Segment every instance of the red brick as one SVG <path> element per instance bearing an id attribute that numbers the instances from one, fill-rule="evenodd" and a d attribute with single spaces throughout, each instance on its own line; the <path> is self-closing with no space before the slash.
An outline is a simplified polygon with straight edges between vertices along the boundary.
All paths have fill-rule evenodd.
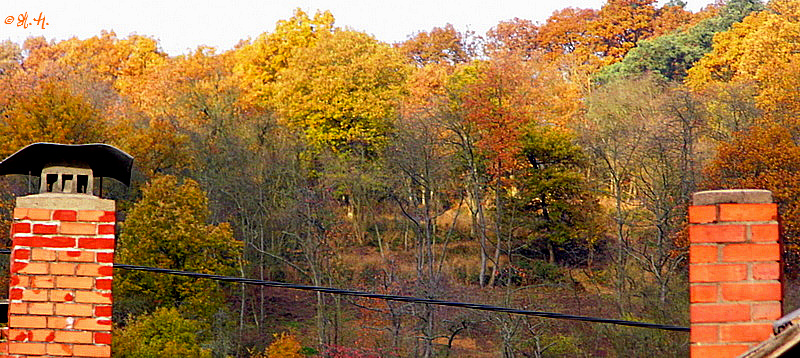
<path id="1" fill-rule="evenodd" d="M 69 290 L 50 290 L 50 301 L 55 302 L 72 302 L 74 299 L 74 295 L 73 291 Z"/>
<path id="2" fill-rule="evenodd" d="M 83 303 L 106 304 L 111 304 L 112 302 L 111 293 L 101 293 L 93 291 L 76 291 L 75 296 L 75 302 Z"/>
<path id="3" fill-rule="evenodd" d="M 27 249 L 14 249 L 12 255 L 12 259 L 17 260 L 26 260 L 30 259 L 31 250 Z"/>
<path id="4" fill-rule="evenodd" d="M 737 357 L 749 349 L 749 345 L 743 344 L 731 344 L 727 345 L 692 345 L 690 348 L 690 357 L 697 358 L 732 358 Z"/>
<path id="5" fill-rule="evenodd" d="M 690 243 L 706 243 L 729 242 L 744 242 L 746 238 L 746 226 L 742 225 L 692 225 L 689 229 Z"/>
<path id="6" fill-rule="evenodd" d="M 782 299 L 782 293 L 781 284 L 777 282 L 771 283 L 751 283 L 723 283 L 721 286 L 721 294 L 724 299 L 730 301 L 778 301 Z"/>
<path id="7" fill-rule="evenodd" d="M 750 307 L 746 304 L 738 304 L 732 303 L 730 304 L 694 304 L 690 306 L 690 321 L 693 323 L 710 323 L 725 322 L 750 321 Z"/>
<path id="8" fill-rule="evenodd" d="M 51 276 L 35 276 L 31 277 L 31 287 L 34 288 L 53 288 L 54 286 L 54 278 Z"/>
<path id="9" fill-rule="evenodd" d="M 22 294 L 24 290 L 25 289 L 19 288 L 13 288 L 9 290 L 9 299 L 14 300 L 18 300 L 22 298 Z"/>
<path id="10" fill-rule="evenodd" d="M 112 276 L 113 274 L 113 266 L 109 265 L 104 265 L 106 266 L 101 266 L 98 271 L 98 273 L 102 276 Z"/>
<path id="11" fill-rule="evenodd" d="M 44 302 L 48 300 L 47 295 L 48 297 L 48 290 L 41 289 L 26 289 L 22 291 L 22 300 L 27 301 L 33 301 Z"/>
<path id="12" fill-rule="evenodd" d="M 56 251 L 51 250 L 42 248 L 32 248 L 32 259 L 42 261 L 56 261 Z"/>
<path id="13" fill-rule="evenodd" d="M 752 319 L 755 320 L 776 320 L 783 316 L 782 306 L 780 302 L 764 302 L 762 303 L 755 303 L 751 305 Z"/>
<path id="14" fill-rule="evenodd" d="M 108 253 L 97 253 L 96 258 L 97 262 L 102 263 L 113 263 L 114 258 L 114 254 L 115 253 L 112 252 Z"/>
<path id="15" fill-rule="evenodd" d="M 115 245 L 113 238 L 80 238 L 78 242 L 78 247 L 86 249 L 114 249 Z"/>
<path id="16" fill-rule="evenodd" d="M 104 211 L 96 210 L 81 210 L 77 212 L 78 220 L 81 221 L 97 222 L 104 214 L 105 212 Z"/>
<path id="17" fill-rule="evenodd" d="M 27 342 L 23 343 L 19 342 L 9 342 L 9 353 L 14 354 L 42 355 L 46 355 L 46 343 L 35 343 Z"/>
<path id="18" fill-rule="evenodd" d="M 94 279 L 90 277 L 80 277 L 64 276 L 56 277 L 56 287 L 61 288 L 84 289 L 89 289 L 93 288 L 94 284 Z"/>
<path id="19" fill-rule="evenodd" d="M 15 265 L 19 264 L 16 261 L 12 266 L 12 272 L 17 272 L 23 274 L 48 274 L 48 263 L 39 263 L 37 262 L 25 264 L 24 266 L 18 268 L 14 271 Z"/>
<path id="20" fill-rule="evenodd" d="M 111 320 L 92 318 L 75 318 L 74 329 L 81 330 L 106 331 L 111 331 Z"/>
<path id="21" fill-rule="evenodd" d="M 95 288 L 99 290 L 111 290 L 112 288 L 112 279 L 97 279 L 95 284 Z"/>
<path id="22" fill-rule="evenodd" d="M 25 269 L 28 265 L 28 263 L 26 262 L 12 262 L 10 269 L 10 271 L 12 274 L 17 273 L 21 270 Z"/>
<path id="23" fill-rule="evenodd" d="M 33 233 L 36 234 L 56 234 L 58 231 L 58 226 L 56 225 L 40 224 L 34 224 L 33 227 Z"/>
<path id="24" fill-rule="evenodd" d="M 27 216 L 28 209 L 26 208 L 15 208 L 13 212 L 13 219 L 17 220 L 21 220 L 26 218 Z"/>
<path id="25" fill-rule="evenodd" d="M 691 245 L 689 255 L 690 253 L 690 263 L 713 263 L 718 262 L 718 245 Z"/>
<path id="26" fill-rule="evenodd" d="M 107 276 L 99 272 L 103 266 L 96 264 L 87 263 L 85 264 L 78 264 L 76 274 L 80 276 Z"/>
<path id="27" fill-rule="evenodd" d="M 30 303 L 28 308 L 29 314 L 42 315 L 52 315 L 54 311 L 53 304 L 48 302 L 33 302 L 35 303 Z"/>
<path id="28" fill-rule="evenodd" d="M 689 206 L 688 213 L 690 223 L 712 223 L 717 221 L 717 209 L 716 205 L 705 205 L 701 206 Z"/>
<path id="29" fill-rule="evenodd" d="M 12 234 L 23 233 L 31 233 L 31 225 L 28 223 L 14 223 L 12 226 L 12 231 L 11 229 Z"/>
<path id="30" fill-rule="evenodd" d="M 115 234 L 115 225 L 99 225 L 98 228 L 98 234 L 100 235 L 104 235 L 111 234 L 111 235 Z"/>
<path id="31" fill-rule="evenodd" d="M 63 316 L 84 317 L 89 317 L 93 316 L 93 307 L 91 304 L 69 303 L 55 303 L 55 314 Z"/>
<path id="32" fill-rule="evenodd" d="M 96 305 L 94 309 L 94 316 L 99 317 L 111 317 L 112 315 L 112 306 L 108 305 L 109 306 L 97 305 Z"/>
<path id="33" fill-rule="evenodd" d="M 106 211 L 103 216 L 99 218 L 99 221 L 102 222 L 112 222 L 112 223 L 116 221 L 116 213 L 113 211 Z"/>
<path id="34" fill-rule="evenodd" d="M 17 341 L 27 341 L 29 338 L 29 334 L 27 333 L 31 330 L 26 330 L 20 329 L 10 328 L 8 332 L 8 336 L 10 340 Z"/>
<path id="35" fill-rule="evenodd" d="M 79 262 L 94 262 L 95 258 L 94 253 L 89 251 L 58 251 L 58 261 Z"/>
<path id="36" fill-rule="evenodd" d="M 73 351 L 75 356 L 88 357 L 111 357 L 111 350 L 110 346 L 106 345 L 85 345 L 77 344 L 73 346 Z"/>
<path id="37" fill-rule="evenodd" d="M 753 279 L 758 280 L 778 280 L 780 277 L 780 266 L 779 262 L 768 262 L 764 263 L 757 263 L 752 265 L 752 271 Z"/>
<path id="38" fill-rule="evenodd" d="M 105 332 L 94 332 L 94 343 L 99 344 L 106 344 L 110 345 L 112 342 L 112 337 L 111 333 Z"/>
<path id="39" fill-rule="evenodd" d="M 95 235 L 97 232 L 97 224 L 87 223 L 65 222 L 61 223 L 59 232 L 63 234 L 74 235 Z"/>
<path id="40" fill-rule="evenodd" d="M 695 303 L 702 302 L 706 303 L 711 302 L 717 302 L 717 285 L 691 285 L 690 290 L 690 302 Z"/>
<path id="41" fill-rule="evenodd" d="M 720 326 L 720 340 L 723 342 L 752 342 L 754 343 L 763 341 L 772 336 L 772 324 L 737 324 L 733 325 L 724 325 Z"/>
<path id="42" fill-rule="evenodd" d="M 777 204 L 772 203 L 768 204 L 720 204 L 720 208 L 719 217 L 720 221 L 773 221 L 777 220 Z"/>
<path id="43" fill-rule="evenodd" d="M 33 245 L 34 241 L 37 237 L 33 236 L 14 236 L 13 239 L 13 245 L 14 247 L 25 246 L 35 246 L 37 245 Z"/>
<path id="44" fill-rule="evenodd" d="M 103 222 L 115 222 L 115 212 L 110 211 L 86 210 L 78 211 L 78 221 Z"/>
<path id="45" fill-rule="evenodd" d="M 9 327 L 28 328 L 47 328 L 47 317 L 43 316 L 19 315 L 9 315 Z"/>
<path id="46" fill-rule="evenodd" d="M 692 325 L 690 333 L 690 342 L 695 343 L 715 343 L 719 341 L 718 325 Z"/>
<path id="47" fill-rule="evenodd" d="M 73 210 L 56 210 L 53 214 L 53 220 L 66 221 L 76 221 L 77 217 L 77 212 Z"/>
<path id="48" fill-rule="evenodd" d="M 734 281 L 739 281 L 747 279 L 747 266 L 744 264 L 709 264 L 705 265 L 691 264 L 689 270 L 689 274 L 690 282 L 711 282 Z"/>
<path id="49" fill-rule="evenodd" d="M 28 208 L 24 217 L 20 219 L 26 219 L 40 221 L 47 221 L 51 219 L 52 210 L 46 209 Z"/>
<path id="50" fill-rule="evenodd" d="M 74 356 L 73 350 L 71 345 L 67 344 L 61 344 L 51 343 L 47 345 L 47 354 L 54 356 Z"/>
<path id="51" fill-rule="evenodd" d="M 779 228 L 778 224 L 766 224 L 762 225 L 750 225 L 751 235 L 751 241 L 758 242 L 779 242 Z"/>
<path id="52" fill-rule="evenodd" d="M 42 247 L 67 248 L 75 247 L 76 241 L 74 238 L 64 237 L 38 237 L 32 241 L 33 246 Z"/>
<path id="53" fill-rule="evenodd" d="M 62 329 L 72 329 L 71 325 L 67 322 L 67 318 L 65 317 L 51 316 L 50 317 L 46 317 L 47 319 L 47 328 Z"/>
<path id="54" fill-rule="evenodd" d="M 50 274 L 57 275 L 67 275 L 71 276 L 75 275 L 77 265 L 74 263 L 69 263 L 59 262 L 57 263 L 50 263 L 49 265 Z"/>
<path id="55" fill-rule="evenodd" d="M 32 330 L 28 330 L 27 335 L 27 339 L 31 341 L 44 342 L 52 342 L 54 335 L 54 331 L 46 329 L 36 329 Z"/>
<path id="56" fill-rule="evenodd" d="M 93 343 L 93 337 L 92 332 L 84 331 L 59 331 L 61 330 L 55 332 L 55 342 L 66 343 L 85 343 L 89 344 Z"/>
<path id="57" fill-rule="evenodd" d="M 744 261 L 748 262 L 755 261 L 780 261 L 780 247 L 778 243 L 769 243 L 765 244 L 729 244 L 722 248 L 723 260 L 725 262 L 735 262 Z"/>
<path id="58" fill-rule="evenodd" d="M 23 314 L 23 315 L 28 313 L 27 310 L 28 303 L 17 303 L 13 302 L 9 304 L 9 313 L 12 314 Z"/>
<path id="59" fill-rule="evenodd" d="M 30 277 L 32 276 L 22 275 L 12 275 L 10 281 L 10 287 L 30 287 Z"/>

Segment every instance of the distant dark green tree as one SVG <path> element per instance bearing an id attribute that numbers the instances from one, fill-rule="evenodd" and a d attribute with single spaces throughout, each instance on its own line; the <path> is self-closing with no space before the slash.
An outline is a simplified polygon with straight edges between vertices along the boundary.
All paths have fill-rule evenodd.
<path id="1" fill-rule="evenodd" d="M 550 126 L 532 125 L 522 137 L 522 154 L 528 165 L 519 172 L 518 192 L 513 201 L 520 213 L 522 226 L 528 234 L 529 244 L 545 246 L 549 262 L 555 262 L 555 250 L 569 244 L 591 248 L 602 235 L 602 226 L 599 220 L 600 207 L 597 198 L 590 192 L 586 177 L 581 170 L 584 159 L 583 149 L 575 144 L 573 136 L 565 130 Z"/>
<path id="2" fill-rule="evenodd" d="M 670 80 L 682 80 L 687 74 L 688 69 L 707 53 L 711 51 L 714 34 L 725 31 L 735 23 L 739 22 L 752 12 L 764 10 L 764 4 L 758 0 L 731 0 L 721 8 L 718 15 L 701 21 L 697 25 L 685 30 L 641 41 L 636 47 L 630 50 L 622 61 L 605 67 L 595 75 L 595 83 L 607 83 L 616 78 L 623 78 L 647 72 L 653 73 Z"/>

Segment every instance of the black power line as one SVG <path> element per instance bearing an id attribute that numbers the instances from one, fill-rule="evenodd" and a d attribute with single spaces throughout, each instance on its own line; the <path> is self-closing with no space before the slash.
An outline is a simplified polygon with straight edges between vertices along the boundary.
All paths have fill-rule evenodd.
<path id="1" fill-rule="evenodd" d="M 326 287 L 295 284 L 227 276 L 200 273 L 142 266 L 113 263 L 113 267 L 120 269 L 150 272 L 221 281 L 226 282 L 292 289 L 342 295 L 395 301 L 453 307 L 484 311 L 557 319 L 610 324 L 672 331 L 689 332 L 691 328 L 681 326 L 667 325 L 635 321 L 603 318 L 538 311 L 516 309 L 482 304 L 457 302 L 406 296 L 379 294 L 361 291 L 341 289 Z M 10 254 L 10 249 L 0 249 L 0 254 Z"/>
<path id="2" fill-rule="evenodd" d="M 227 276 L 216 275 L 166 269 L 114 263 L 114 268 L 151 272 L 198 278 L 202 278 L 228 282 L 301 290 L 377 299 L 463 308 L 477 310 L 558 319 L 611 324 L 626 326 L 675 331 L 689 332 L 691 328 L 678 326 L 658 324 L 643 322 L 602 318 L 537 311 L 515 309 L 503 307 L 472 303 L 456 302 L 407 296 L 379 294 L 360 291 L 277 282 Z"/>

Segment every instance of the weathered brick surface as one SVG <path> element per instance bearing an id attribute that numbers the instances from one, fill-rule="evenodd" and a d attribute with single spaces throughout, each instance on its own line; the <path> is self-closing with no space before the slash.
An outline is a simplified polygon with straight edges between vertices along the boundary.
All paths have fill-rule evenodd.
<path id="1" fill-rule="evenodd" d="M 720 203 L 706 202 L 701 206 L 689 207 L 690 273 L 690 300 L 691 344 L 690 353 L 692 357 L 736 357 L 772 335 L 772 321 L 782 316 L 781 256 L 777 204 L 748 200 L 748 191 L 737 191 L 741 202 L 725 201 Z"/>
<path id="2" fill-rule="evenodd" d="M 746 344 L 729 344 L 725 345 L 692 345 L 690 349 L 690 356 L 700 358 L 700 357 L 715 358 L 732 358 L 737 357 L 748 350 L 750 346 Z"/>
<path id="3" fill-rule="evenodd" d="M 728 301 L 780 301 L 782 298 L 781 284 L 777 282 L 771 283 L 764 283 L 744 282 L 742 283 L 724 283 L 721 285 L 722 297 Z"/>
<path id="4" fill-rule="evenodd" d="M 715 343 L 719 341 L 719 325 L 696 325 L 691 327 L 690 338 L 690 342 L 695 343 Z"/>
<path id="5" fill-rule="evenodd" d="M 83 223 L 61 222 L 59 233 L 63 234 L 72 235 L 97 235 L 97 225 L 90 223 Z"/>
<path id="6" fill-rule="evenodd" d="M 752 261 L 767 261 L 778 262 L 780 259 L 780 245 L 775 241 L 774 243 L 744 244 L 734 244 L 726 245 L 722 250 L 723 261 L 727 262 Z"/>
<path id="7" fill-rule="evenodd" d="M 777 220 L 777 204 L 740 204 L 736 203 L 728 204 L 719 204 L 719 217 L 720 221 L 773 221 Z"/>
<path id="8" fill-rule="evenodd" d="M 711 264 L 707 265 L 691 265 L 689 274 L 690 282 L 710 282 L 733 281 L 739 281 L 747 278 L 747 265 L 743 264 Z"/>
<path id="9" fill-rule="evenodd" d="M 720 341 L 725 342 L 748 342 L 759 343 L 769 338 L 772 334 L 772 324 L 768 323 L 763 323 L 759 324 L 750 324 L 724 325 L 720 326 Z"/>
<path id="10" fill-rule="evenodd" d="M 94 315 L 94 305 L 90 304 L 72 303 L 55 303 L 55 314 L 60 316 L 83 317 L 90 317 Z"/>
<path id="11" fill-rule="evenodd" d="M 779 242 L 779 224 L 766 224 L 764 225 L 750 225 L 751 235 L 751 241 L 756 242 Z"/>
<path id="12" fill-rule="evenodd" d="M 13 357 L 51 356 L 56 357 L 110 357 L 111 336 L 113 253 L 115 247 L 114 228 L 115 215 L 114 211 L 82 210 L 57 210 L 18 208 L 14 211 L 15 221 L 12 225 L 12 238 L 11 271 L 9 295 L 9 341 L 4 350 L 0 347 L 0 357 L 5 357 L 6 351 Z"/>
<path id="13" fill-rule="evenodd" d="M 702 303 L 717 302 L 718 300 L 717 293 L 718 289 L 718 285 L 692 285 L 690 288 L 690 302 L 694 303 L 698 302 Z"/>
<path id="14" fill-rule="evenodd" d="M 95 252 L 82 250 L 80 251 L 58 251 L 57 257 L 58 261 L 67 262 L 95 262 Z"/>
<path id="15" fill-rule="evenodd" d="M 715 244 L 709 245 L 692 245 L 690 248 L 690 263 L 715 263 L 718 261 L 719 251 L 719 246 Z"/>
<path id="16" fill-rule="evenodd" d="M 56 259 L 57 252 L 51 249 L 39 248 L 33 248 L 32 251 L 32 255 L 31 259 L 37 261 L 55 261 Z"/>
<path id="17" fill-rule="evenodd" d="M 690 237 L 693 243 L 708 243 L 731 242 L 744 242 L 746 238 L 746 227 L 743 225 L 738 225 L 731 224 L 727 225 L 694 225 L 689 228 Z"/>

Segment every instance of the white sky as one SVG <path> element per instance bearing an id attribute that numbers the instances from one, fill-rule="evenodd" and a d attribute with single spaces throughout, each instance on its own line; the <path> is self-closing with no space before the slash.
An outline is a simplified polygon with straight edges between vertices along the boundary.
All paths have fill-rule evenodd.
<path id="1" fill-rule="evenodd" d="M 163 50 L 172 55 L 184 54 L 200 45 L 213 46 L 222 52 L 231 48 L 243 39 L 254 38 L 264 32 L 272 32 L 278 20 L 289 18 L 297 7 L 313 14 L 318 9 L 331 11 L 335 18 L 337 26 L 348 27 L 374 35 L 377 39 L 391 43 L 405 40 L 410 34 L 450 23 L 458 30 L 472 30 L 481 35 L 500 21 L 517 17 L 543 23 L 556 10 L 568 7 L 600 8 L 605 0 L 398 0 L 391 1 L 369 0 L 124 0 L 79 1 L 59 0 L 0 0 L 0 19 L 5 20 L 11 15 L 14 19 L 10 25 L 0 21 L 0 41 L 9 39 L 20 44 L 29 36 L 44 36 L 49 39 L 61 40 L 75 36 L 82 39 L 97 35 L 103 30 L 113 30 L 121 39 L 133 33 L 150 36 L 158 39 Z M 696 11 L 714 0 L 686 0 L 688 10 Z M 26 11 L 31 25 L 26 29 L 17 26 L 17 18 Z M 48 24 L 43 29 L 33 21 L 41 12 Z"/>

